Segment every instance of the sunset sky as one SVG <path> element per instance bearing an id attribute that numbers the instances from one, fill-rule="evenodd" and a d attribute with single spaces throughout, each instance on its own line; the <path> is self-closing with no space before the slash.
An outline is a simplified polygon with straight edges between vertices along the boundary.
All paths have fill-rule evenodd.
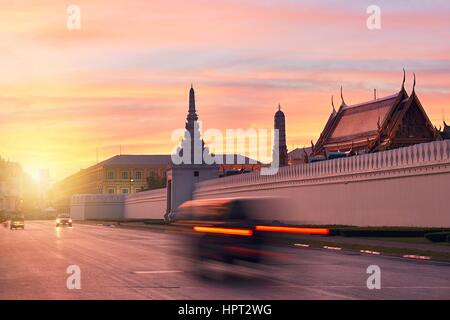
<path id="1" fill-rule="evenodd" d="M 26 171 L 34 175 L 41 169 L 49 169 L 54 181 L 96 163 L 96 147 L 102 160 L 119 153 L 119 144 L 125 154 L 169 153 L 173 147 L 170 137 L 173 130 L 183 126 L 187 111 L 188 91 L 192 82 L 196 90 L 198 114 L 205 128 L 271 128 L 278 102 L 286 114 L 288 149 L 309 144 L 311 139 L 316 140 L 331 110 L 330 97 L 339 105 L 339 88 L 343 84 L 346 103 L 351 104 L 372 99 L 375 87 L 379 96 L 392 94 L 400 89 L 403 66 L 407 71 L 407 91 L 411 90 L 413 70 L 417 76 L 417 93 L 433 123 L 439 126 L 445 118 L 450 121 L 450 2 L 444 1 L 405 0 L 401 1 L 225 0 L 70 0 L 1 0 L 0 5 L 0 156 L 21 163 Z M 366 28 L 367 8 L 371 3 L 381 7 L 381 30 L 370 30 Z M 81 7 L 81 30 L 68 30 L 66 9 L 71 3 Z"/>

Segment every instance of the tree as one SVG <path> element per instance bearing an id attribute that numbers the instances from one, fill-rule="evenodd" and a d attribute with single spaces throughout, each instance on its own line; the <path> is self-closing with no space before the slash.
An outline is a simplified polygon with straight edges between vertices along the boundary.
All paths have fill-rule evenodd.
<path id="1" fill-rule="evenodd" d="M 158 189 L 167 187 L 166 186 L 166 175 L 164 172 L 163 176 L 159 176 L 158 174 L 154 172 L 150 172 L 149 176 L 146 178 L 147 184 L 146 188 L 143 190 L 142 191 Z"/>

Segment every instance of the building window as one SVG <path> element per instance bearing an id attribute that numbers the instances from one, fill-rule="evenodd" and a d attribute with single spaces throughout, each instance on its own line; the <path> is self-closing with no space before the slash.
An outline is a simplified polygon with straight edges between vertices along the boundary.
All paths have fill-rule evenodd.
<path id="1" fill-rule="evenodd" d="M 125 172 L 122 172 L 122 179 L 127 180 L 129 179 L 129 176 L 127 171 L 123 171 Z"/>
<path id="2" fill-rule="evenodd" d="M 122 190 L 122 194 L 128 194 L 129 193 L 129 189 L 127 188 L 123 188 Z"/>
<path id="3" fill-rule="evenodd" d="M 199 171 L 194 171 L 194 177 L 198 177 L 199 175 Z"/>
<path id="4" fill-rule="evenodd" d="M 107 179 L 114 179 L 114 172 L 112 171 L 108 171 L 107 174 Z"/>
<path id="5" fill-rule="evenodd" d="M 136 172 L 135 173 L 135 179 L 142 179 L 142 172 L 138 171 Z"/>
<path id="6" fill-rule="evenodd" d="M 108 188 L 108 194 L 115 194 L 115 189 L 113 188 Z"/>

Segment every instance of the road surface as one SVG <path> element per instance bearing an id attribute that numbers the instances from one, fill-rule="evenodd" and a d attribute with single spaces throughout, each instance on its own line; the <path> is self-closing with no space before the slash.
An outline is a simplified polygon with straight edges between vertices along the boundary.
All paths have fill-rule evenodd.
<path id="1" fill-rule="evenodd" d="M 25 231 L 0 228 L 0 299 L 450 299 L 450 264 L 436 261 L 423 261 L 392 257 L 368 255 L 344 251 L 290 247 L 283 249 L 290 257 L 268 275 L 259 273 L 242 276 L 235 274 L 223 281 L 219 279 L 207 280 L 195 276 L 193 264 L 187 263 L 183 253 L 186 249 L 184 238 L 178 234 L 103 226 L 75 224 L 73 228 L 55 228 L 53 221 L 26 221 Z M 366 281 L 369 276 L 366 271 L 370 265 L 378 265 L 381 271 L 381 289 L 368 290 Z M 69 276 L 66 272 L 69 265 L 78 265 L 81 272 L 81 289 L 68 289 L 66 283 Z"/>

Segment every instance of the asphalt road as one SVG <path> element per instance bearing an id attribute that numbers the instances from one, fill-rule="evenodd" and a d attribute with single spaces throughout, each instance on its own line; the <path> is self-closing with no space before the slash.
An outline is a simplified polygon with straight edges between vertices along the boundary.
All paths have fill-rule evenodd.
<path id="1" fill-rule="evenodd" d="M 223 279 L 201 279 L 195 275 L 195 265 L 186 261 L 186 240 L 178 234 L 101 226 L 74 224 L 73 228 L 56 228 L 51 221 L 27 221 L 25 230 L 10 230 L 0 226 L 0 299 L 450 299 L 450 264 L 441 262 L 410 260 L 402 258 L 368 255 L 350 252 L 293 247 L 286 246 L 283 251 L 288 257 L 268 273 L 257 272 L 249 273 L 247 269 L 232 270 L 232 274 Z M 381 271 L 381 289 L 369 290 L 365 284 L 369 275 L 365 272 L 369 265 L 378 265 Z M 69 265 L 78 265 L 81 271 L 81 289 L 67 289 L 66 282 L 69 275 L 65 272 Z"/>

